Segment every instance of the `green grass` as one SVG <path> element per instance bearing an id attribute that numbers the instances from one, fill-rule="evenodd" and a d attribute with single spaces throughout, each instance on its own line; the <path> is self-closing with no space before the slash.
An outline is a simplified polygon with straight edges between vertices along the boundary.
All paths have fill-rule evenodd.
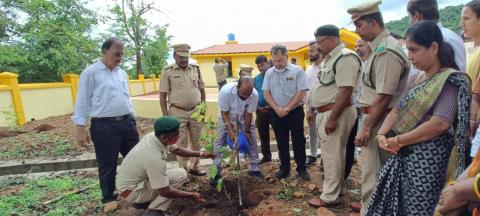
<path id="1" fill-rule="evenodd" d="M 42 202 L 58 197 L 65 193 L 79 189 L 97 183 L 97 179 L 91 178 L 80 179 L 82 178 L 64 176 L 66 177 L 51 178 L 43 177 L 31 180 L 25 179 L 12 179 L 2 180 L 0 187 L 15 186 L 25 185 L 25 186 L 19 193 L 14 195 L 10 194 L 6 194 L 0 197 L 0 215 L 46 215 L 50 216 L 73 215 L 83 215 L 88 212 L 93 213 L 100 211 L 100 202 L 92 204 L 95 206 L 86 207 L 83 203 L 100 200 L 101 195 L 98 187 L 94 187 L 82 193 L 72 194 L 54 203 L 47 205 L 42 205 Z"/>
<path id="2" fill-rule="evenodd" d="M 45 133 L 35 133 L 29 135 L 30 141 L 23 138 L 13 137 L 4 139 L 9 147 L 7 149 L 0 151 L 0 159 L 15 159 L 22 158 L 20 159 L 43 157 L 56 157 L 66 155 L 69 150 L 73 149 L 72 147 L 73 143 L 66 138 L 62 137 L 58 135 L 54 135 Z"/>

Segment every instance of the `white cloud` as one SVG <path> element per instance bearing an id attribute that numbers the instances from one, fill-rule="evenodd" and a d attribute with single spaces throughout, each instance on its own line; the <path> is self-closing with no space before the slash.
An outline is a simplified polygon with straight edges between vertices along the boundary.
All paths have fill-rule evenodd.
<path id="1" fill-rule="evenodd" d="M 214 0 L 203 1 L 195 0 L 156 0 L 155 4 L 163 13 L 155 12 L 148 14 L 147 19 L 151 22 L 158 25 L 169 24 L 168 34 L 173 36 L 172 43 L 188 43 L 196 50 L 217 44 L 223 44 L 227 39 L 228 33 L 234 33 L 237 40 L 241 43 L 284 41 L 312 40 L 314 30 L 319 26 L 325 24 L 334 24 L 340 27 L 346 27 L 350 21 L 350 15 L 346 13 L 347 8 L 363 1 L 359 0 L 324 1 L 312 0 L 295 1 L 287 0 L 248 0 L 236 1 Z M 406 1 L 385 0 L 381 7 L 386 22 L 406 16 Z M 92 0 L 91 6 L 105 13 L 106 8 L 113 6 L 113 0 Z M 445 1 L 441 0 L 440 7 L 464 3 L 467 1 L 451 0 Z"/>

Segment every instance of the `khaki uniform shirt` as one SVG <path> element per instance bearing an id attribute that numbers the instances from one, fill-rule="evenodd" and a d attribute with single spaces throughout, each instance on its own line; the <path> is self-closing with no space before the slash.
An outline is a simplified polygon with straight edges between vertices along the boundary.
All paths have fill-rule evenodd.
<path id="1" fill-rule="evenodd" d="M 338 92 L 338 87 L 354 87 L 360 70 L 361 65 L 359 61 L 359 58 L 356 53 L 348 49 L 342 44 L 340 44 L 329 53 L 325 58 L 320 67 L 320 71 L 318 74 L 319 83 L 313 87 L 310 98 L 313 107 L 318 107 L 332 103 L 334 103 Z M 336 73 L 334 74 L 333 70 L 334 62 L 338 59 L 337 63 L 335 65 L 335 69 Z"/>
<path id="2" fill-rule="evenodd" d="M 215 70 L 216 79 L 217 83 L 220 83 L 226 80 L 225 69 L 226 68 L 228 67 L 228 64 L 224 63 L 216 63 L 213 68 L 214 72 Z"/>
<path id="3" fill-rule="evenodd" d="M 185 108 L 191 108 L 197 106 L 201 101 L 201 96 L 200 89 L 206 87 L 200 73 L 198 66 L 190 64 L 185 71 L 176 64 L 173 64 L 166 67 L 162 74 L 160 82 L 159 91 L 162 92 L 166 92 L 168 96 L 168 102 L 177 106 Z"/>
<path id="4" fill-rule="evenodd" d="M 362 78 L 363 86 L 360 93 L 359 100 L 360 106 L 364 107 L 372 105 L 377 94 L 383 94 L 392 95 L 393 97 L 388 107 L 391 108 L 398 102 L 405 88 L 408 77 L 408 67 L 408 60 L 398 41 L 391 36 L 389 30 L 385 30 L 375 38 L 369 45 L 369 46 L 373 52 L 369 57 Z M 399 54 L 403 55 L 402 58 L 388 50 L 387 49 L 395 50 Z M 375 88 L 372 88 L 370 81 L 372 79 Z M 403 62 L 407 62 L 407 65 Z"/>
<path id="5" fill-rule="evenodd" d="M 143 137 L 135 147 L 127 154 L 118 170 L 117 183 L 118 189 L 122 192 L 129 189 L 136 190 L 144 188 L 148 181 L 152 188 L 153 189 L 163 188 L 169 186 L 169 182 L 167 174 L 167 154 L 172 147 L 175 148 L 175 145 L 167 147 L 159 141 L 153 131 Z"/>

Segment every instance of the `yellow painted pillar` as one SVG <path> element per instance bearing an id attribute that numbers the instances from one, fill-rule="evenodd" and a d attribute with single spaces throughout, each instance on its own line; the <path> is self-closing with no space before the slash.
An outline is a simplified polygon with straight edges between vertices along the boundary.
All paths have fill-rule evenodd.
<path id="1" fill-rule="evenodd" d="M 73 103 L 75 104 L 76 100 L 76 98 L 78 87 L 78 83 L 79 75 L 75 74 L 64 74 L 63 76 L 63 80 L 66 84 L 67 83 L 71 84 L 71 88 L 72 94 Z"/>
<path id="2" fill-rule="evenodd" d="M 143 74 L 139 74 L 138 77 L 141 82 L 143 91 L 143 94 L 146 94 L 146 90 L 145 79 L 145 75 Z"/>
<path id="3" fill-rule="evenodd" d="M 153 74 L 152 76 L 154 77 L 152 77 L 153 81 L 154 91 L 157 91 L 157 82 L 156 81 L 157 75 Z"/>
<path id="4" fill-rule="evenodd" d="M 1 73 L 0 74 L 0 84 L 9 86 L 12 88 L 11 90 L 13 102 L 17 119 L 18 124 L 22 126 L 26 123 L 26 119 L 23 104 L 21 97 L 20 92 L 18 81 L 18 75 L 13 73 L 7 72 L 3 72 Z"/>
<path id="5" fill-rule="evenodd" d="M 132 94 L 131 84 L 130 80 L 130 76 L 128 76 L 128 84 L 130 96 L 134 96 Z"/>

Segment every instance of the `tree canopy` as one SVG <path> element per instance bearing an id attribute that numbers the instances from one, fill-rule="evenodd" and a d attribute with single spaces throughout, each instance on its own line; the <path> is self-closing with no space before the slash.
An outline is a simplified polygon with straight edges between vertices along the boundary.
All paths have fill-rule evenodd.
<path id="1" fill-rule="evenodd" d="M 99 32 L 99 23 L 115 23 L 116 20 L 109 20 L 108 16 L 102 16 L 95 11 L 86 7 L 87 0 L 0 0 L 0 71 L 8 71 L 20 74 L 20 82 L 39 82 L 60 81 L 64 73 L 79 73 L 96 59 L 101 57 L 100 47 L 104 39 L 111 36 L 116 36 L 124 39 L 128 49 L 130 49 L 129 44 L 134 44 L 130 38 L 124 37 L 125 31 L 117 28 L 117 31 Z M 166 66 L 164 62 L 168 53 L 168 45 L 170 38 L 166 35 L 167 25 L 162 27 L 152 26 L 153 31 L 148 32 L 146 27 L 151 27 L 147 21 L 143 19 L 142 23 L 133 23 L 145 29 L 137 34 L 143 41 L 142 49 L 134 48 L 134 52 L 141 55 L 133 61 L 128 61 L 128 54 L 133 52 L 127 50 L 123 67 L 133 75 L 143 72 L 132 66 L 138 61 L 141 62 L 141 58 L 147 59 L 145 63 L 140 63 L 151 73 L 158 74 Z M 114 7 L 110 12 L 114 13 Z"/>
<path id="2" fill-rule="evenodd" d="M 456 6 L 448 6 L 444 8 L 439 10 L 440 16 L 440 21 L 444 27 L 448 28 L 452 30 L 457 33 L 460 33 L 461 29 L 460 24 L 460 18 L 463 5 L 458 5 Z M 386 27 L 391 31 L 401 35 L 405 35 L 409 25 L 409 21 L 407 16 L 406 16 L 399 20 L 397 20 L 391 21 L 387 23 L 386 22 Z"/>

